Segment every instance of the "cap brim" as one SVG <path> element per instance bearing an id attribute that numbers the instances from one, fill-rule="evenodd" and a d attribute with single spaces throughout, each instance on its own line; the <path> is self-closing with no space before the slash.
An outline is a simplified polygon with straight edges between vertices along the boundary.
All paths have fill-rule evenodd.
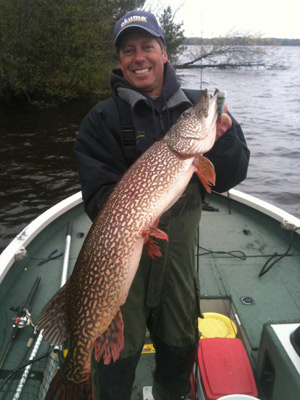
<path id="1" fill-rule="evenodd" d="M 141 27 L 140 25 L 134 24 L 130 24 L 130 26 L 124 27 L 118 34 L 115 39 L 114 45 L 117 47 L 119 41 L 122 37 L 124 33 L 130 29 L 134 28 L 137 29 L 137 28 L 143 31 L 145 31 L 149 33 L 153 36 L 158 38 L 160 37 L 164 43 L 164 39 L 159 35 L 155 32 L 150 29 L 145 27 Z"/>

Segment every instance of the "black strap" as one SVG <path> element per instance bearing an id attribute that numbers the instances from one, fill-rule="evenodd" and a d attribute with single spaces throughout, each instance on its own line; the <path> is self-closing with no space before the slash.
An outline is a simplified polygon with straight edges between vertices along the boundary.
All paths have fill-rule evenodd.
<path id="1" fill-rule="evenodd" d="M 126 102 L 119 96 L 114 96 L 113 98 L 117 107 L 119 115 L 120 122 L 122 134 L 122 138 L 123 154 L 126 162 L 129 167 L 136 159 L 136 135 L 132 120 L 131 114 L 131 110 L 130 105 Z"/>

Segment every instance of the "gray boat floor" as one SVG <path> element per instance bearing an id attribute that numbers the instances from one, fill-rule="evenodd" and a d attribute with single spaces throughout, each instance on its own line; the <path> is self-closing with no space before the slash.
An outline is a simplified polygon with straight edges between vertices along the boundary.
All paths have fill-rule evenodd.
<path id="1" fill-rule="evenodd" d="M 289 246 L 291 238 L 291 232 L 281 228 L 280 223 L 242 204 L 217 196 L 209 203 L 220 210 L 216 212 L 204 212 L 200 227 L 200 246 L 215 251 L 223 251 L 227 254 L 220 254 L 214 253 L 201 256 L 199 263 L 199 271 L 202 298 L 230 298 L 237 313 L 250 345 L 253 352 L 258 349 L 263 324 L 270 322 L 299 322 L 300 314 L 300 257 L 299 238 L 297 238 L 297 244 L 292 246 L 288 256 L 284 257 L 279 261 L 263 276 L 258 276 L 264 265 L 276 253 L 280 255 L 285 254 Z M 253 298 L 253 305 L 244 305 L 240 299 L 245 296 Z M 237 258 L 241 253 L 245 254 L 245 259 Z"/>
<path id="2" fill-rule="evenodd" d="M 258 275 L 266 261 L 276 253 L 284 254 L 290 245 L 291 232 L 281 228 L 279 222 L 248 207 L 222 196 L 211 195 L 207 199 L 210 205 L 219 211 L 203 211 L 200 227 L 198 256 L 196 262 L 199 273 L 201 287 L 202 311 L 215 311 L 213 300 L 223 303 L 226 310 L 230 304 L 230 314 L 237 314 L 252 363 L 255 363 L 263 325 L 269 322 L 300 322 L 300 252 L 299 237 L 292 245 L 290 252 L 278 262 L 262 277 Z M 9 309 L 24 302 L 36 277 L 42 277 L 32 308 L 32 320 L 36 322 L 41 309 L 45 304 L 60 287 L 60 279 L 63 257 L 51 261 L 41 266 L 36 265 L 56 248 L 59 253 L 64 251 L 67 223 L 73 220 L 73 227 L 69 269 L 71 272 L 91 222 L 84 213 L 81 204 L 48 226 L 40 236 L 38 242 L 34 241 L 27 248 L 28 256 L 15 264 L 1 285 L 0 302 L 0 317 L 3 323 L 0 335 L 1 355 L 9 337 L 11 326 L 11 319 L 14 315 Z M 154 354 L 143 354 L 139 365 L 132 400 L 142 399 L 142 386 L 152 386 L 152 372 L 154 365 Z M 14 369 L 19 354 L 23 353 L 24 343 L 21 339 L 27 339 L 30 334 L 27 326 L 19 334 L 20 340 L 16 339 L 13 348 L 3 367 L 8 370 Z M 244 305 L 240 299 L 245 296 L 253 298 L 253 305 Z M 44 342 L 41 351 L 47 346 Z"/>

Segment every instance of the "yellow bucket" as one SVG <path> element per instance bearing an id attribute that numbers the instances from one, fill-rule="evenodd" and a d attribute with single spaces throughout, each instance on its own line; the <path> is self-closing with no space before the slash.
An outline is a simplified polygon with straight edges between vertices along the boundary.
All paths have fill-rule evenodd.
<path id="1" fill-rule="evenodd" d="M 235 323 L 231 319 L 226 316 L 222 314 L 209 312 L 203 314 L 204 318 L 198 318 L 198 328 L 202 338 L 212 338 L 216 337 L 225 338 L 235 338 L 237 334 L 237 328 Z"/>

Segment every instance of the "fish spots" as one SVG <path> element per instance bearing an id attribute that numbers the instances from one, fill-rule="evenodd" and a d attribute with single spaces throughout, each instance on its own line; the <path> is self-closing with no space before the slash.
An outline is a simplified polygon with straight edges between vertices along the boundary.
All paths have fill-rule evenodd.
<path id="1" fill-rule="evenodd" d="M 183 173 L 188 168 L 186 159 L 171 151 L 166 143 L 161 141 L 156 143 L 140 157 L 125 174 L 106 201 L 93 224 L 88 234 L 73 271 L 68 290 L 66 306 L 70 331 L 70 347 L 66 361 L 63 368 L 70 381 L 81 382 L 86 379 L 89 371 L 94 342 L 98 338 L 102 336 L 117 314 L 120 307 L 125 301 L 138 264 L 143 241 L 142 232 L 153 225 L 155 221 L 170 203 L 175 193 L 173 187 L 179 184 Z M 114 358 L 118 356 L 121 348 L 116 329 L 111 327 L 115 335 L 112 341 Z M 108 358 L 109 354 L 104 352 Z M 120 316 L 116 319 L 120 321 Z"/>

